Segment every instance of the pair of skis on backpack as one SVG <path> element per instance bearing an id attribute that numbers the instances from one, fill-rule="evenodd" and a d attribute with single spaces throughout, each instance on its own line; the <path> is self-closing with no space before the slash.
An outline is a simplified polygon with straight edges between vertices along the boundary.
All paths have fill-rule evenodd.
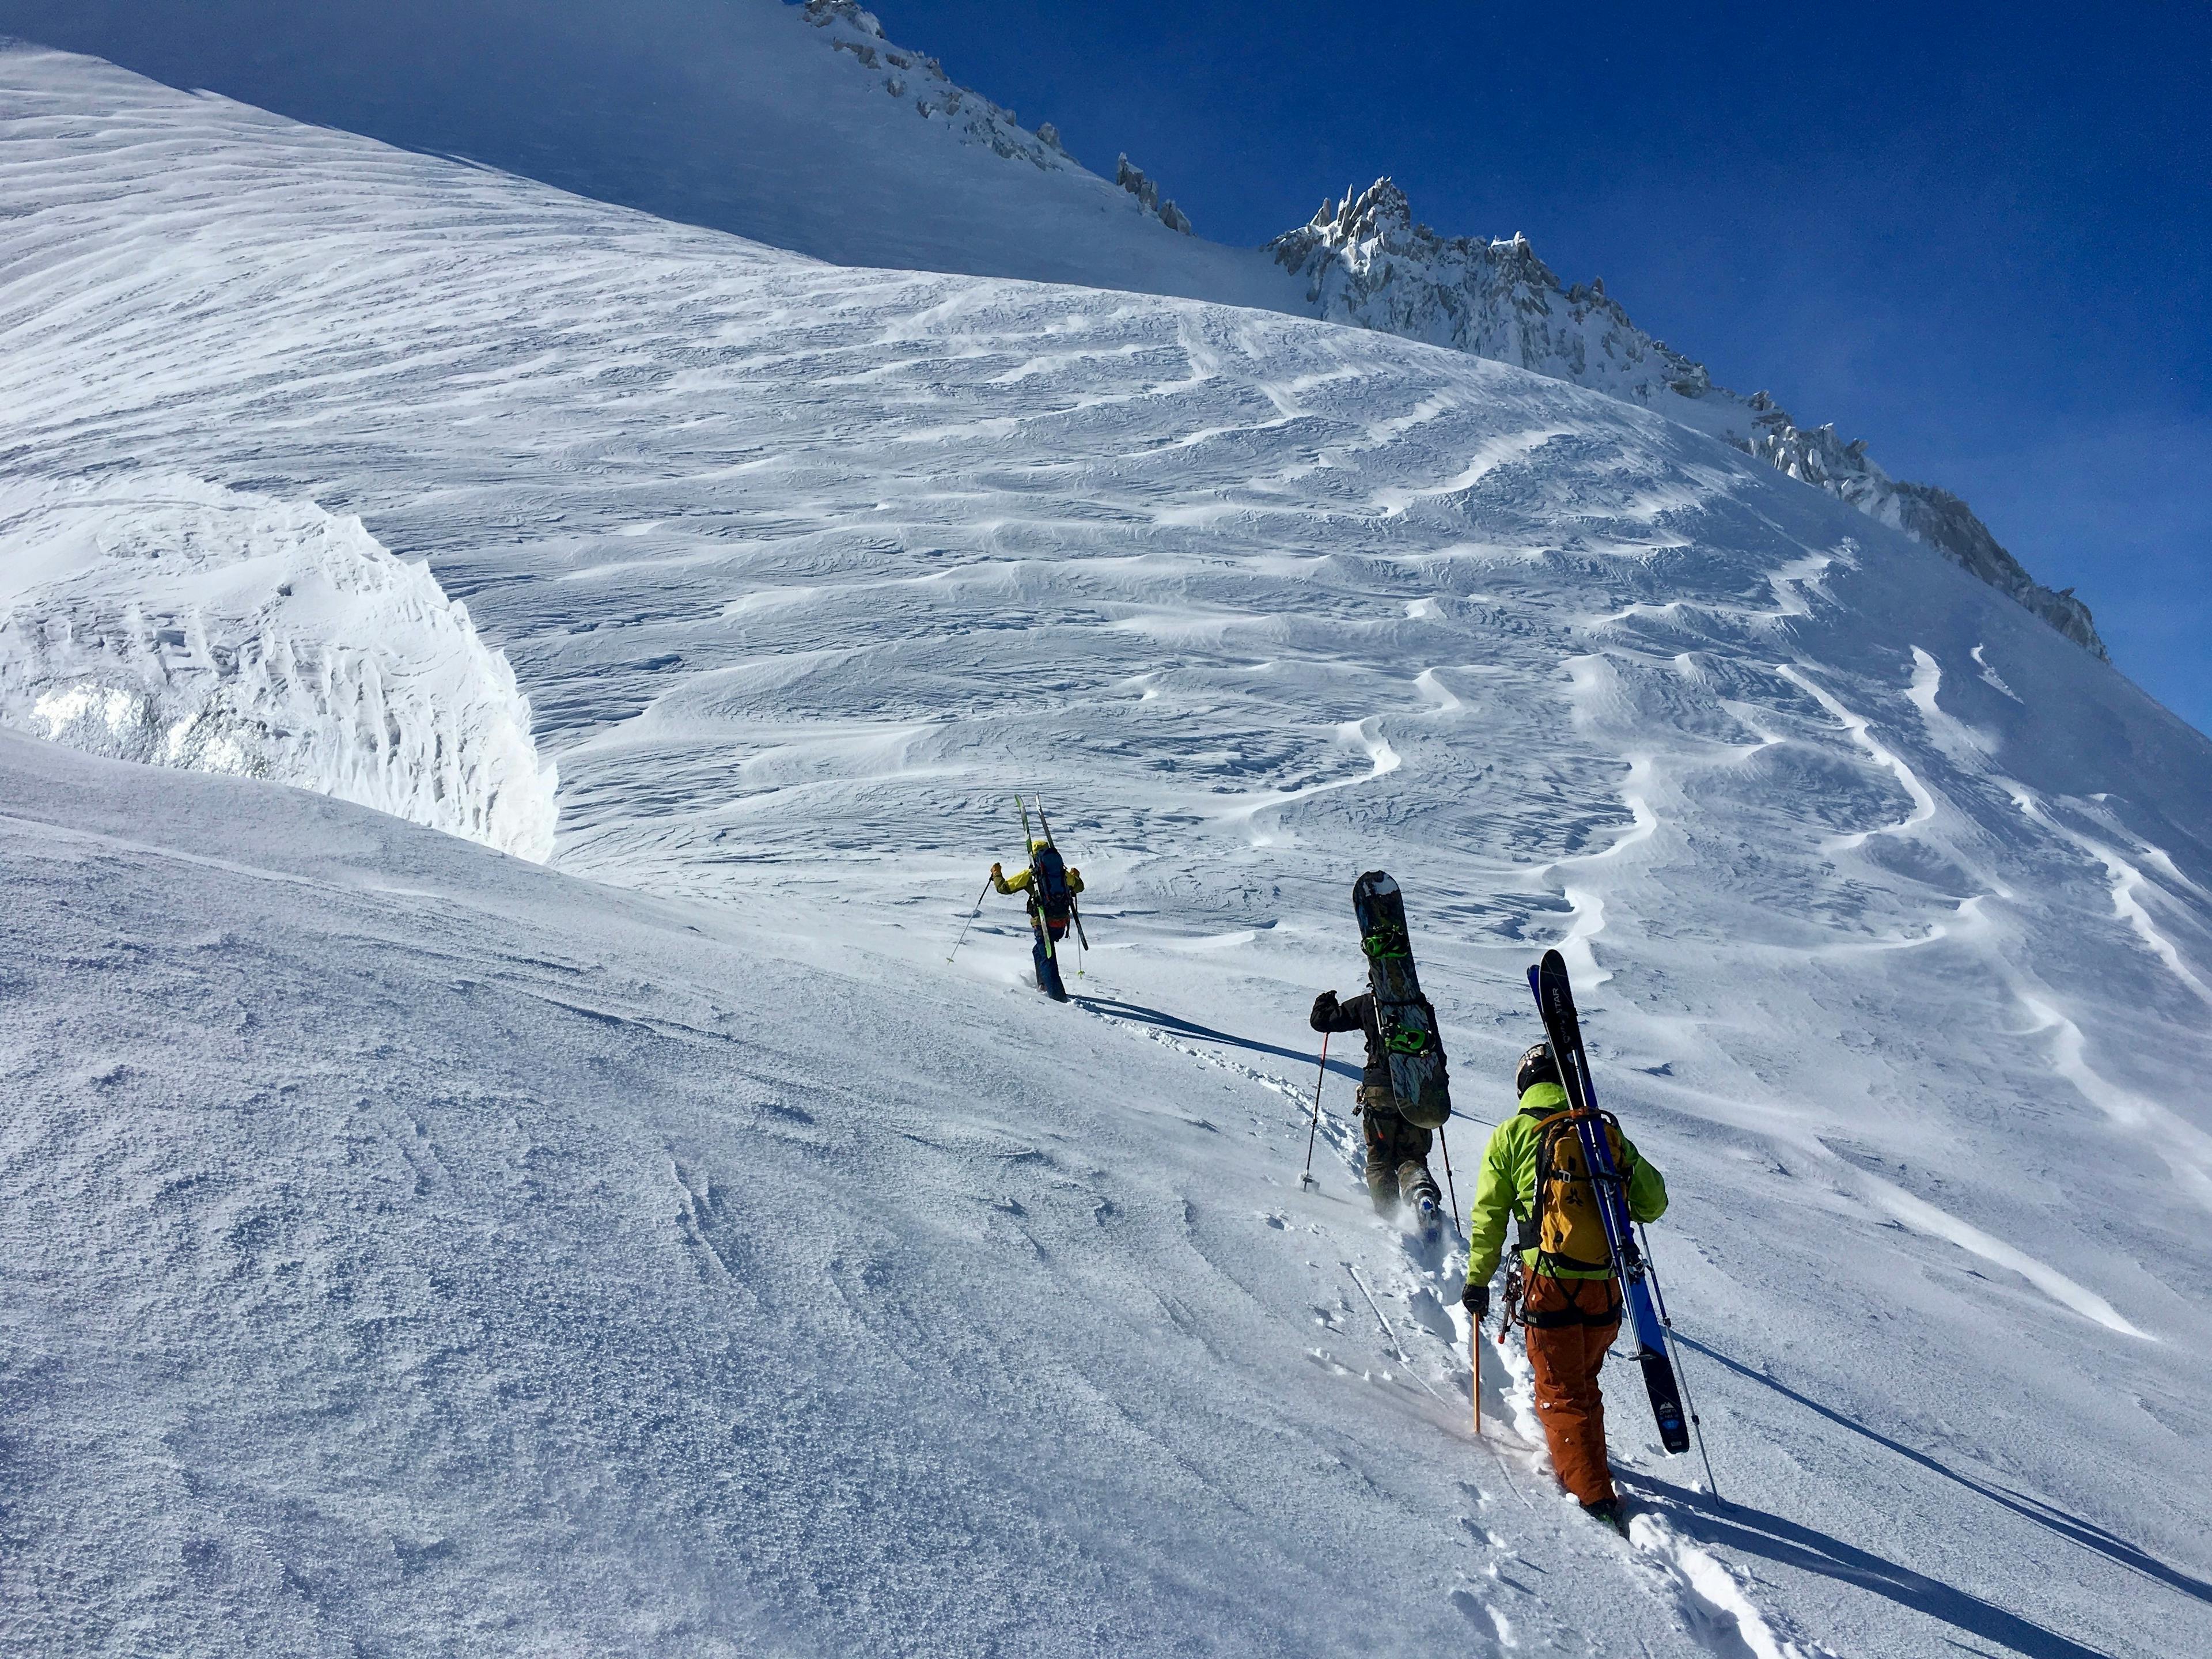
<path id="1" fill-rule="evenodd" d="M 1663 1446 L 1671 1455 L 1687 1452 L 1691 1433 L 1668 1346 L 1663 1304 L 1638 1240 L 1627 1204 L 1626 1183 L 1613 1158 L 1608 1128 L 1613 1120 L 1597 1108 L 1565 963 L 1555 949 L 1528 969 L 1528 980 L 1569 1104 L 1568 1109 L 1590 1179 L 1610 1255 L 1638 1346 L 1638 1358 Z"/>

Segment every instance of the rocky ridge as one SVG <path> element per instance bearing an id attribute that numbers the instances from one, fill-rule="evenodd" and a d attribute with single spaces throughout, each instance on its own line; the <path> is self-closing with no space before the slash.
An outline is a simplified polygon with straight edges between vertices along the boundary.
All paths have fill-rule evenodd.
<path id="1" fill-rule="evenodd" d="M 878 18 L 854 0 L 807 0 L 803 13 L 808 21 L 828 33 L 832 51 L 848 54 L 860 67 L 879 78 L 885 92 L 895 100 L 911 101 L 919 117 L 947 122 L 966 141 L 987 148 L 1005 159 L 1025 161 L 1042 171 L 1085 172 L 1064 147 L 1054 125 L 1042 122 L 1033 135 L 1021 127 L 1015 112 L 951 80 L 938 58 L 890 43 Z M 1124 155 L 1120 157 L 1115 182 L 1168 228 L 1188 235 L 1192 228 L 1188 218 Z"/>
<path id="2" fill-rule="evenodd" d="M 1388 177 L 1339 201 L 1327 200 L 1310 222 L 1268 242 L 1266 251 L 1304 284 L 1306 301 L 1320 317 L 1458 349 L 1607 392 L 1715 434 L 1787 475 L 1822 489 L 1934 549 L 2009 596 L 2102 659 L 2107 656 L 2087 607 L 2073 592 L 2038 584 L 1960 497 L 1934 486 L 1895 480 L 1867 455 L 1864 440 L 1840 441 L 1832 425 L 1802 427 L 1764 391 L 1747 397 L 1715 385 L 1705 367 L 1638 329 L 1598 280 L 1567 287 L 1536 255 L 1526 239 L 1447 238 L 1413 221 L 1406 194 Z"/>

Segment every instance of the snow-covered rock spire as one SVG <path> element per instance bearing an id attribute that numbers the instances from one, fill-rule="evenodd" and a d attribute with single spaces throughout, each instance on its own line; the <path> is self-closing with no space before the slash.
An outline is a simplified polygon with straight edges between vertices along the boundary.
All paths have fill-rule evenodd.
<path id="1" fill-rule="evenodd" d="M 1157 185 L 1124 154 L 1118 155 L 1115 183 L 1137 198 L 1139 204 L 1170 229 L 1187 235 L 1192 234 L 1192 223 L 1172 199 L 1163 198 Z"/>
<path id="2" fill-rule="evenodd" d="M 1042 172 L 1085 173 L 1066 148 L 1056 125 L 1042 122 L 1033 134 L 1023 129 L 1015 112 L 951 80 L 938 58 L 890 43 L 878 18 L 854 0 L 805 0 L 804 16 L 825 33 L 833 51 L 849 55 L 860 70 L 878 79 L 891 99 L 910 103 L 921 118 L 947 122 L 963 140 L 988 149 L 1005 158 L 1028 161 Z M 1168 229 L 1192 234 L 1192 223 L 1173 201 L 1162 197 L 1158 185 L 1123 155 L 1120 156 L 1114 181 Z"/>
<path id="3" fill-rule="evenodd" d="M 937 58 L 889 42 L 878 18 L 853 0 L 805 0 L 805 19 L 828 33 L 832 50 L 849 54 L 861 69 L 878 77 L 890 98 L 911 103 L 921 118 L 947 121 L 966 141 L 987 147 L 1005 158 L 1026 161 L 1043 171 L 1080 169 L 1063 147 L 1056 127 L 1045 122 L 1034 135 L 1021 128 L 1015 112 L 951 80 Z"/>

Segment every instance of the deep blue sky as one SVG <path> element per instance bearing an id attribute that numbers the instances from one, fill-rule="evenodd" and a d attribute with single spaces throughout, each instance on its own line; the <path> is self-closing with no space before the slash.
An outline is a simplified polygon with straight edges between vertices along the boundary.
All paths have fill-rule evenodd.
<path id="1" fill-rule="evenodd" d="M 953 77 L 1017 110 L 1026 125 L 1052 119 L 1077 157 L 1106 173 L 1124 149 L 1215 240 L 1254 244 L 1308 218 L 1324 196 L 1393 173 L 1422 218 L 1446 234 L 1527 234 L 1566 281 L 1601 275 L 1633 318 L 1741 392 L 1766 387 L 1802 422 L 1833 422 L 1893 473 L 1962 494 L 2039 580 L 2080 590 L 2122 669 L 2201 730 L 2212 729 L 2212 5 L 1954 5 L 1903 8 L 1487 3 L 1487 0 L 1407 0 L 1380 8 L 1300 1 L 882 0 L 872 6 L 893 40 L 938 55 Z"/>

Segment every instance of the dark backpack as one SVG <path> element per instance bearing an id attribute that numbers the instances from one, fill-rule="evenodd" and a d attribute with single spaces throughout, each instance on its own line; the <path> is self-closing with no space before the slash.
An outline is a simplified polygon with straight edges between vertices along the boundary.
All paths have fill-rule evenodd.
<path id="1" fill-rule="evenodd" d="M 1048 845 L 1034 853 L 1031 861 L 1032 885 L 1040 908 L 1049 923 L 1066 923 L 1073 908 L 1073 895 L 1067 881 L 1064 862 L 1055 848 Z"/>

